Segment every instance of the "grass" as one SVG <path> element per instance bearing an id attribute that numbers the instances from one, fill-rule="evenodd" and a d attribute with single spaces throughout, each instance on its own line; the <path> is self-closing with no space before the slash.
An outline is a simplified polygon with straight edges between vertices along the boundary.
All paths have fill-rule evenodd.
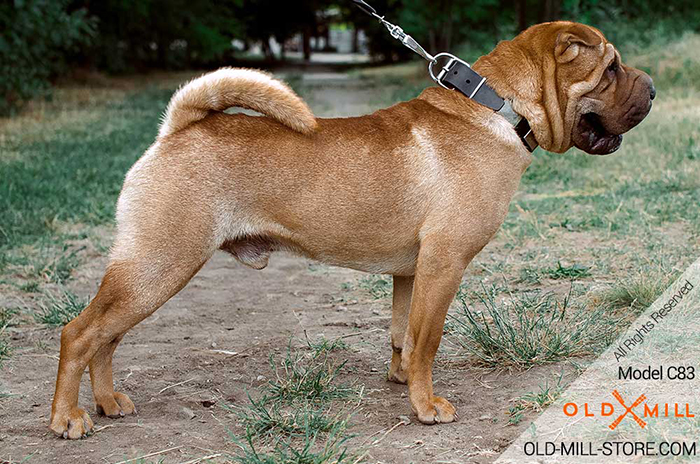
<path id="1" fill-rule="evenodd" d="M 677 273 L 664 272 L 663 270 L 656 269 L 654 270 L 647 270 L 625 279 L 621 280 L 601 291 L 597 293 L 593 296 L 593 304 L 613 311 L 620 310 L 631 310 L 632 314 L 639 314 L 650 306 L 668 287 L 677 277 Z"/>
<path id="2" fill-rule="evenodd" d="M 3 363 L 10 357 L 12 353 L 12 349 L 8 340 L 5 334 L 6 327 L 0 327 L 0 367 L 2 367 Z"/>
<path id="3" fill-rule="evenodd" d="M 508 411 L 509 414 L 508 425 L 516 425 L 521 422 L 526 411 L 533 411 L 537 413 L 541 412 L 548 406 L 556 401 L 564 391 L 566 386 L 562 384 L 563 376 L 563 372 L 557 378 L 556 383 L 552 385 L 547 381 L 539 386 L 539 390 L 535 392 L 529 392 L 517 399 L 514 405 Z"/>
<path id="4" fill-rule="evenodd" d="M 12 353 L 12 349 L 6 333 L 8 327 L 12 325 L 15 318 L 18 314 L 19 310 L 15 308 L 0 308 L 0 367 L 3 365 L 4 361 L 8 359 Z"/>
<path id="5" fill-rule="evenodd" d="M 615 335 L 612 322 L 637 313 L 656 298 L 672 275 L 700 255 L 700 101 L 700 35 L 688 34 L 679 40 L 659 41 L 643 47 L 621 46 L 626 63 L 650 72 L 659 91 L 651 115 L 627 136 L 619 153 L 593 158 L 574 149 L 565 155 L 536 151 L 498 236 L 476 259 L 465 279 L 471 289 L 486 281 L 486 287 L 475 293 L 461 292 L 454 313 L 449 316 L 446 339 L 483 365 L 523 368 L 596 353 Z M 35 318 L 38 323 L 59 327 L 78 315 L 87 302 L 61 290 L 85 258 L 86 250 L 74 242 L 96 240 L 95 227 L 110 223 L 124 174 L 154 139 L 160 114 L 177 84 L 163 86 L 130 84 L 119 89 L 58 90 L 54 103 L 18 119 L 0 121 L 0 253 L 0 292 L 39 293 L 50 290 Z M 237 418 L 243 426 L 239 462 L 262 463 L 303 462 L 354 462 L 348 456 L 349 410 L 358 398 L 357 389 L 337 381 L 345 366 L 332 358 L 342 353 L 343 341 L 309 341 L 305 352 L 289 352 L 282 361 L 270 360 L 274 375 Z M 423 69 L 416 74 L 409 65 L 365 76 L 368 85 L 393 84 L 381 106 L 416 96 L 428 83 Z M 387 276 L 371 275 L 353 284 L 377 300 L 391 297 L 392 281 Z M 6 330 L 19 319 L 13 316 L 0 320 L 0 362 L 7 359 L 11 348 Z M 658 272 L 649 262 L 673 262 L 673 270 Z M 528 401 L 543 406 L 548 396 L 537 393 Z M 575 281 L 575 290 L 567 292 L 566 281 Z M 589 298 L 592 286 L 603 287 Z M 97 250 L 107 252 L 101 242 Z"/>
<path id="6" fill-rule="evenodd" d="M 344 367 L 344 363 L 337 363 L 330 355 L 336 345 L 323 343 L 315 346 L 307 345 L 308 351 L 295 350 L 289 347 L 284 358 L 278 363 L 272 355 L 269 362 L 273 373 L 273 379 L 263 386 L 257 400 L 249 395 L 249 403 L 243 407 L 224 406 L 227 410 L 235 414 L 244 431 L 243 435 L 232 438 L 242 452 L 234 458 L 235 462 L 250 464 L 312 463 L 316 464 L 355 462 L 359 459 L 357 453 L 349 451 L 347 443 L 353 436 L 349 432 L 349 422 L 354 408 L 359 402 L 363 391 L 355 386 L 338 382 L 338 376 Z"/>
<path id="7" fill-rule="evenodd" d="M 562 298 L 551 292 L 538 292 L 506 293 L 506 297 L 494 287 L 470 293 L 462 289 L 457 296 L 459 304 L 456 312 L 450 315 L 445 329 L 450 341 L 475 358 L 475 362 L 490 367 L 511 367 L 526 368 L 531 366 L 552 363 L 572 357 L 596 353 L 611 341 L 611 321 L 602 310 L 590 311 L 584 308 L 571 308 L 571 293 Z M 476 309 L 473 305 L 474 300 L 480 304 L 481 309 Z"/>
<path id="8" fill-rule="evenodd" d="M 0 250 L 35 243 L 42 239 L 50 239 L 62 236 L 55 226 L 64 222 L 92 225 L 108 222 L 113 218 L 115 201 L 125 172 L 153 140 L 160 114 L 172 92 L 161 89 L 149 89 L 127 96 L 124 100 L 107 103 L 92 110 L 103 116 L 94 120 L 87 115 L 85 119 L 57 130 L 23 130 L 18 133 L 11 133 L 2 138 L 2 151 L 10 154 L 17 152 L 19 156 L 0 159 L 0 177 L 7 180 L 0 183 L 0 222 L 2 229 L 0 236 Z"/>
<path id="9" fill-rule="evenodd" d="M 39 304 L 39 310 L 33 314 L 37 321 L 51 327 L 60 327 L 67 324 L 83 311 L 89 302 L 89 298 L 82 298 L 67 290 L 63 290 L 60 295 L 48 295 L 47 299 Z"/>
<path id="10" fill-rule="evenodd" d="M 591 276 L 590 268 L 579 264 L 574 264 L 570 266 L 565 266 L 558 262 L 556 267 L 546 270 L 545 274 L 551 279 L 557 280 L 561 279 L 574 280 Z"/>
<path id="11" fill-rule="evenodd" d="M 270 381 L 267 388 L 270 400 L 286 402 L 301 400 L 309 402 L 326 402 L 346 398 L 353 395 L 355 391 L 352 387 L 344 385 L 338 385 L 335 380 L 338 374 L 344 367 L 344 363 L 337 365 L 331 361 L 325 348 L 313 350 L 314 354 L 310 361 L 306 361 L 306 355 L 288 350 L 287 355 L 278 366 L 273 356 L 270 357 L 270 364 L 276 377 Z"/>
<path id="12" fill-rule="evenodd" d="M 283 439 L 278 441 L 271 452 L 263 452 L 257 449 L 253 437 L 246 436 L 246 446 L 242 446 L 244 454 L 234 457 L 233 461 L 242 464 L 338 464 L 362 462 L 356 455 L 348 450 L 346 443 L 349 438 L 345 434 L 345 430 L 342 426 L 338 426 L 329 433 L 323 443 L 318 443 L 316 432 L 312 431 L 306 433 L 302 446 L 295 446 Z"/>
<path id="13" fill-rule="evenodd" d="M 59 103 L 43 108 L 39 114 L 13 120 L 0 120 L 0 204 L 0 278 L 11 275 L 13 284 L 35 292 L 41 283 L 64 283 L 72 277 L 73 270 L 82 262 L 85 247 L 72 247 L 70 241 L 85 238 L 91 227 L 111 222 L 124 174 L 153 140 L 160 114 L 172 92 L 155 86 L 133 92 L 115 89 L 111 98 L 96 98 L 102 91 L 89 89 L 86 96 L 77 91 L 58 91 Z"/>
<path id="14" fill-rule="evenodd" d="M 540 269 L 533 267 L 527 266 L 520 269 L 518 277 L 516 281 L 520 283 L 533 284 L 540 284 L 542 279 L 546 277 L 553 280 L 570 280 L 572 281 L 582 279 L 591 276 L 590 268 L 581 264 L 565 265 L 558 261 L 556 266 Z"/>
<path id="15" fill-rule="evenodd" d="M 358 284 L 359 288 L 366 291 L 374 299 L 382 299 L 391 297 L 393 290 L 393 282 L 391 276 L 375 274 L 370 274 L 359 279 Z"/>
<path id="16" fill-rule="evenodd" d="M 308 347 L 315 352 L 330 352 L 340 350 L 344 350 L 348 348 L 348 345 L 344 342 L 342 338 L 338 338 L 331 340 L 321 337 L 318 341 L 313 341 L 307 337 L 306 342 Z"/>
<path id="17" fill-rule="evenodd" d="M 173 89 L 155 85 L 135 87 L 118 81 L 113 89 L 58 89 L 54 103 L 37 103 L 29 114 L 12 119 L 0 119 L 0 248 L 0 293 L 40 293 L 45 285 L 53 291 L 59 285 L 58 296 L 51 296 L 43 302 L 35 317 L 38 322 L 51 326 L 62 326 L 82 311 L 86 301 L 60 289 L 71 277 L 85 257 L 85 246 L 75 246 L 73 242 L 90 238 L 94 226 L 110 223 L 124 174 L 154 139 L 160 114 L 171 95 Z M 0 335 L 0 363 L 11 352 L 6 337 Z"/>

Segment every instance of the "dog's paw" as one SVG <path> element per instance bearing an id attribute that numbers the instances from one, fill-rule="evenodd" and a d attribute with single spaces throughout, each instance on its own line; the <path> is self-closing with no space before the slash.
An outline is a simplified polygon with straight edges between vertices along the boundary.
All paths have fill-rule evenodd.
<path id="1" fill-rule="evenodd" d="M 106 416 L 110 418 L 118 418 L 123 417 L 126 415 L 134 414 L 136 411 L 135 406 L 128 396 L 122 393 L 115 392 L 113 396 L 96 400 L 96 410 L 98 414 Z"/>
<path id="2" fill-rule="evenodd" d="M 449 423 L 455 421 L 457 417 L 456 409 L 445 398 L 434 396 L 431 405 L 426 405 L 427 407 L 423 411 L 417 412 L 417 414 L 419 421 L 425 424 L 430 424 Z"/>
<path id="3" fill-rule="evenodd" d="M 388 373 L 387 378 L 388 381 L 400 384 L 407 384 L 407 376 L 403 370 L 399 368 L 395 371 L 391 369 Z"/>
<path id="4" fill-rule="evenodd" d="M 50 429 L 56 435 L 65 439 L 77 439 L 84 438 L 92 433 L 94 425 L 88 414 L 82 409 L 76 407 L 66 412 L 56 412 L 52 414 Z"/>

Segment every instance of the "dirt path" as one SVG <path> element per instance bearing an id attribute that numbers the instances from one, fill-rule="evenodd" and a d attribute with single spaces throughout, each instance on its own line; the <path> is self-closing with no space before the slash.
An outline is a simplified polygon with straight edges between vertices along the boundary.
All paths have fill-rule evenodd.
<path id="1" fill-rule="evenodd" d="M 536 388 L 555 368 L 542 368 L 514 374 L 489 372 L 449 362 L 449 356 L 441 353 L 435 370 L 436 390 L 451 400 L 459 410 L 460 420 L 454 424 L 430 427 L 417 424 L 409 406 L 406 387 L 384 381 L 391 352 L 389 342 L 390 300 L 375 300 L 363 290 L 342 288 L 344 283 L 354 283 L 363 275 L 354 271 L 328 267 L 294 257 L 276 255 L 266 270 L 258 273 L 237 263 L 232 257 L 219 252 L 180 294 L 126 336 L 115 356 L 114 375 L 117 389 L 128 393 L 137 406 L 139 414 L 117 421 L 95 416 L 88 376 L 84 375 L 79 404 L 92 413 L 98 432 L 86 441 L 70 442 L 53 438 L 47 430 L 58 353 L 59 331 L 39 327 L 14 334 L 13 344 L 19 347 L 3 371 L 3 387 L 13 396 L 0 402 L 0 459 L 20 460 L 30 455 L 28 463 L 112 463 L 171 448 L 180 447 L 145 461 L 174 463 L 218 453 L 237 453 L 227 431 L 240 432 L 233 417 L 221 408 L 222 404 L 242 405 L 247 402 L 246 391 L 254 392 L 270 373 L 268 355 L 284 352 L 289 340 L 322 335 L 329 339 L 353 333 L 359 334 L 346 340 L 350 348 L 341 355 L 348 358 L 346 380 L 354 380 L 365 386 L 365 396 L 357 413 L 353 431 L 361 436 L 352 443 L 381 440 L 369 449 L 368 462 L 398 463 L 419 462 L 491 462 L 530 422 L 507 427 L 507 411 L 512 399 Z M 318 114 L 329 114 L 340 98 L 348 104 L 333 114 L 358 114 L 373 108 L 377 92 L 362 82 L 335 78 L 307 84 L 311 102 Z M 106 261 L 96 253 L 77 273 L 72 288 L 82 294 L 94 295 Z M 392 429 L 401 415 L 411 417 L 411 424 Z"/>

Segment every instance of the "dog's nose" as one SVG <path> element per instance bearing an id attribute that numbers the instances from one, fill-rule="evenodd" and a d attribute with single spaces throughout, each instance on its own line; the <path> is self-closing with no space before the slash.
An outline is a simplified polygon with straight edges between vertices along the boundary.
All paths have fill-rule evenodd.
<path id="1" fill-rule="evenodd" d="M 652 84 L 651 83 L 650 92 L 650 99 L 653 100 L 655 99 L 656 95 L 656 90 L 654 85 Z"/>

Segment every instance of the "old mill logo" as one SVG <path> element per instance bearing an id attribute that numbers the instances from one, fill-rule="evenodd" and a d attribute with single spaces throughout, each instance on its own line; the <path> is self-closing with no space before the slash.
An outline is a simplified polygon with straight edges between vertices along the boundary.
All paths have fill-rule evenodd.
<path id="1" fill-rule="evenodd" d="M 647 397 L 643 394 L 638 397 L 628 406 L 624 399 L 617 390 L 613 390 L 611 394 L 620 406 L 616 406 L 611 402 L 602 402 L 599 409 L 588 403 L 584 403 L 581 408 L 577 403 L 570 402 L 564 404 L 563 409 L 564 414 L 569 417 L 574 417 L 583 412 L 584 417 L 613 417 L 617 411 L 618 415 L 608 427 L 614 431 L 620 423 L 628 416 L 633 420 L 643 429 L 647 424 L 642 418 L 659 417 L 693 418 L 695 415 L 691 413 L 688 403 L 657 403 L 653 405 L 647 402 Z M 643 405 L 641 412 L 637 409 Z"/>

